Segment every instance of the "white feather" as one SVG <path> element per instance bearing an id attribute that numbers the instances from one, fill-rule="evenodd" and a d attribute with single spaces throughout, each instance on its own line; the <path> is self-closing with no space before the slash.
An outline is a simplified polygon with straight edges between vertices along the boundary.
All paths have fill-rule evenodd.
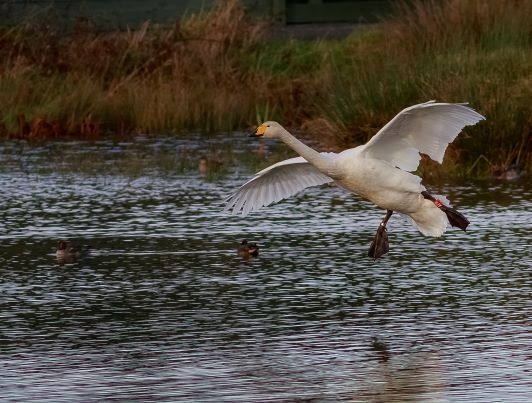
<path id="1" fill-rule="evenodd" d="M 232 211 L 232 214 L 237 214 L 240 210 L 243 216 L 244 216 L 263 207 L 287 198 L 308 187 L 315 186 L 327 183 L 333 182 L 333 179 L 322 173 L 315 167 L 307 162 L 303 157 L 295 157 L 275 164 L 259 172 L 250 180 L 243 185 L 233 194 L 226 201 L 226 205 L 223 211 Z M 337 154 L 333 153 L 320 153 L 327 158 L 332 158 Z"/>
<path id="2" fill-rule="evenodd" d="M 476 124 L 485 117 L 463 104 L 436 103 L 434 100 L 406 108 L 397 115 L 380 130 L 364 147 L 364 153 L 369 157 L 387 161 L 397 167 L 407 171 L 413 171 L 417 169 L 420 159 L 420 153 L 424 153 L 437 162 L 442 163 L 445 151 L 449 143 L 451 143 L 465 126 Z"/>

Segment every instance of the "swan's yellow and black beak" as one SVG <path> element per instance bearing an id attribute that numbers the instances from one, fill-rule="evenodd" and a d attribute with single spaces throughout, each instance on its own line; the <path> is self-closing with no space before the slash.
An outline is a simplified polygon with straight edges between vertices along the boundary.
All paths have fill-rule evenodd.
<path id="1" fill-rule="evenodd" d="M 267 128 L 263 125 L 259 125 L 249 136 L 250 137 L 261 137 L 263 136 L 266 129 Z"/>

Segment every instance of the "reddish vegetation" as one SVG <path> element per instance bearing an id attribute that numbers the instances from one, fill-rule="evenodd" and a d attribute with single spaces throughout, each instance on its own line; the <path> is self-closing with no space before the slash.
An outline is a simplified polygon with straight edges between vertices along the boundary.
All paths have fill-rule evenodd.
<path id="1" fill-rule="evenodd" d="M 65 122 L 57 120 L 49 120 L 45 118 L 37 117 L 28 122 L 23 114 L 17 115 L 17 129 L 13 132 L 9 132 L 3 123 L 0 127 L 0 132 L 4 132 L 8 138 L 25 139 L 55 139 L 63 137 L 90 138 L 94 138 L 99 137 L 103 133 L 98 123 L 93 122 L 91 115 L 87 115 L 80 123 L 75 125 L 73 129 L 69 129 Z"/>

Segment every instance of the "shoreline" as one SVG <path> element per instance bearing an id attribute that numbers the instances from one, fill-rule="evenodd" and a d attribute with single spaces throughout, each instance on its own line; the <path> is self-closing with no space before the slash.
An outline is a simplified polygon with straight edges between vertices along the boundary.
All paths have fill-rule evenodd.
<path id="1" fill-rule="evenodd" d="M 532 102 L 532 57 L 532 29 L 522 8 L 532 11 L 532 0 L 518 7 L 509 0 L 490 3 L 488 7 L 471 7 L 449 0 L 438 4 L 419 2 L 415 8 L 402 10 L 382 23 L 359 26 L 352 24 L 326 24 L 273 27 L 267 22 L 252 19 L 235 0 L 213 10 L 184 20 L 164 29 L 147 22 L 138 31 L 113 34 L 97 32 L 87 22 L 62 37 L 48 24 L 24 24 L 0 30 L 0 111 L 0 137 L 38 139 L 98 138 L 111 133 L 128 136 L 137 133 L 218 133 L 249 128 L 264 120 L 277 120 L 290 130 L 303 132 L 313 141 L 341 149 L 364 143 L 404 107 L 434 99 L 444 102 L 467 102 L 487 118 L 486 122 L 469 129 L 453 143 L 446 169 L 473 176 L 486 171 L 504 169 L 515 164 L 529 173 L 532 169 L 532 124 L 529 106 Z"/>

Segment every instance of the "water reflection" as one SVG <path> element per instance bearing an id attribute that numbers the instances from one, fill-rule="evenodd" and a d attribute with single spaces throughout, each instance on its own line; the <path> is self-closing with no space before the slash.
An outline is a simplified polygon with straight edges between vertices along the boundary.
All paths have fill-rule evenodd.
<path id="1" fill-rule="evenodd" d="M 300 196 L 246 218 L 220 215 L 220 201 L 250 174 L 249 168 L 228 167 L 226 176 L 216 179 L 202 177 L 195 165 L 169 159 L 172 154 L 202 155 L 204 145 L 196 141 L 142 138 L 140 142 L 81 143 L 76 146 L 3 144 L 0 155 L 4 163 L 0 178 L 5 196 L 0 199 L 0 260 L 2 303 L 0 314 L 0 396 L 5 400 L 73 401 L 78 400 L 246 401 L 527 401 L 532 396 L 530 323 L 532 286 L 530 246 L 532 193 L 529 183 L 477 183 L 439 188 L 473 221 L 468 232 L 450 230 L 443 239 L 424 238 L 399 216 L 391 218 L 389 229 L 391 252 L 377 263 L 364 256 L 383 212 L 335 188 L 311 189 Z M 59 238 L 90 246 L 90 252 L 72 262 L 57 264 L 55 250 Z M 236 251 L 243 238 L 260 243 L 260 256 L 243 260 Z M 80 155 L 93 155 L 88 171 L 71 168 Z M 138 170 L 128 171 L 127 155 L 141 155 Z"/>

